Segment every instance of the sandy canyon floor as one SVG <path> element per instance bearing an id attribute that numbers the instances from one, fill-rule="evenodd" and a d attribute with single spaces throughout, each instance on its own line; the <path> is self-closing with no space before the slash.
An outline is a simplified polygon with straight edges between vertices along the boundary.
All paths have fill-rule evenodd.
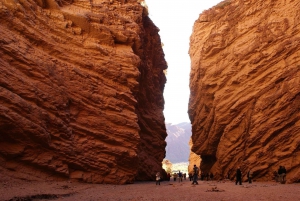
<path id="1" fill-rule="evenodd" d="M 128 185 L 113 185 L 89 184 L 71 181 L 31 181 L 24 179 L 20 180 L 7 175 L 0 172 L 1 179 L 0 184 L 0 200 L 3 201 L 9 200 L 18 201 L 41 200 L 85 201 L 96 201 L 107 200 L 111 201 L 120 200 L 136 201 L 145 200 L 187 200 L 230 201 L 282 201 L 280 200 L 296 201 L 300 200 L 300 184 L 281 184 L 273 182 L 255 182 L 251 184 L 245 183 L 242 185 L 237 185 L 232 181 L 225 181 L 221 182 L 213 181 L 199 181 L 199 185 L 192 185 L 188 179 L 180 183 L 177 181 L 164 181 L 159 185 L 155 185 L 155 182 L 138 182 Z"/>

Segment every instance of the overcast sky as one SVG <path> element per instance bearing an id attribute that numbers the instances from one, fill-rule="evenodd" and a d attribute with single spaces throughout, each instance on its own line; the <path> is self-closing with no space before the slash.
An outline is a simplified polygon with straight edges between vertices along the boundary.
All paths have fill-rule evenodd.
<path id="1" fill-rule="evenodd" d="M 221 0 L 146 0 L 146 4 L 148 5 L 149 15 L 152 20 L 160 30 L 159 34 L 164 47 L 165 58 L 168 64 L 168 68 L 167 81 L 164 92 L 165 106 L 164 112 L 166 123 L 176 124 L 182 122 L 190 122 L 187 112 L 188 108 L 189 94 L 189 85 L 190 59 L 188 54 L 189 46 L 189 38 L 192 32 L 192 28 L 194 23 L 202 12 L 221 2 Z"/>

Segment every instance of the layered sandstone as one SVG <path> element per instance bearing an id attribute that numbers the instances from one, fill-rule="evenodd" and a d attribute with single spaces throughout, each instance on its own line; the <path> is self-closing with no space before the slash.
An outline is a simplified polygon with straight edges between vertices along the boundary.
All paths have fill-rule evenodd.
<path id="1" fill-rule="evenodd" d="M 195 164 L 198 168 L 200 165 L 201 161 L 201 157 L 197 154 L 195 153 L 191 150 L 193 145 L 192 139 L 190 139 L 189 144 L 190 149 L 189 158 L 188 172 L 193 174 L 194 171 L 193 170 Z"/>
<path id="2" fill-rule="evenodd" d="M 287 179 L 292 182 L 300 180 L 300 6 L 299 1 L 287 0 L 227 0 L 202 13 L 194 25 L 193 33 L 190 39 L 190 51 L 191 63 L 190 85 L 191 93 L 189 105 L 189 113 L 192 125 L 192 136 L 193 144 L 192 151 L 202 156 L 201 170 L 212 171 L 218 178 L 223 177 L 229 172 L 234 177 L 233 171 L 240 165 L 245 179 L 247 169 L 253 168 L 255 179 L 269 180 L 280 165 L 285 166 L 288 172 Z"/>
<path id="3" fill-rule="evenodd" d="M 164 106 L 163 92 L 166 79 L 163 70 L 167 68 L 161 45 L 158 29 L 147 16 L 146 11 L 136 0 L 5 0 L 0 3 L 0 165 L 28 177 L 34 175 L 42 178 L 65 177 L 96 183 L 113 183 L 118 184 L 131 183 L 135 180 L 145 180 L 154 179 L 154 172 L 162 170 L 161 163 L 165 155 L 165 142 L 166 132 L 162 110 Z"/>

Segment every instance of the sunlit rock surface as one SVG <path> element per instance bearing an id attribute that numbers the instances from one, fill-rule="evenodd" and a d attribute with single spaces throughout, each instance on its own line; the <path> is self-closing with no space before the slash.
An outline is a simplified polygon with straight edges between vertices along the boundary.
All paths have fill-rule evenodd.
<path id="1" fill-rule="evenodd" d="M 190 39 L 190 55 L 192 64 L 190 78 L 190 85 L 191 93 L 189 105 L 189 113 L 192 124 L 192 138 L 193 144 L 192 151 L 202 156 L 201 168 L 205 171 L 212 171 L 217 178 L 224 177 L 230 171 L 233 178 L 236 167 L 241 166 L 244 178 L 249 168 L 253 168 L 255 180 L 268 180 L 272 179 L 273 172 L 277 170 L 279 166 L 285 166 L 287 170 L 287 179 L 291 182 L 300 181 L 300 6 L 299 1 L 285 0 L 233 0 L 222 2 L 213 8 L 202 13 L 194 25 L 192 35 Z"/>
<path id="2" fill-rule="evenodd" d="M 135 180 L 153 180 L 156 171 L 162 171 L 161 163 L 165 155 L 165 144 L 166 131 L 162 112 L 164 107 L 163 92 L 166 79 L 163 72 L 167 67 L 161 45 L 158 29 L 146 15 L 146 10 L 135 0 L 68 0 L 61 1 L 49 0 L 0 0 L 0 165 L 23 175 L 46 178 L 61 177 L 96 183 L 111 183 L 118 184 L 131 183 Z"/>
<path id="3" fill-rule="evenodd" d="M 193 170 L 195 164 L 199 169 L 199 167 L 201 162 L 201 158 L 198 154 L 194 153 L 191 149 L 193 145 L 192 143 L 192 139 L 190 139 L 189 144 L 190 149 L 189 158 L 188 172 L 193 174 L 194 172 Z"/>

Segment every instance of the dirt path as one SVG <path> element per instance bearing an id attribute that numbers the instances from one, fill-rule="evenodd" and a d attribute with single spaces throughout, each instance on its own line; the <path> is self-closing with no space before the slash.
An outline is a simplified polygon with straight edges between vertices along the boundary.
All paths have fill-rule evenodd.
<path id="1" fill-rule="evenodd" d="M 129 200 L 133 201 L 148 200 L 188 200 L 231 201 L 239 201 L 243 200 L 252 201 L 279 201 L 283 200 L 292 201 L 296 201 L 300 200 L 300 184 L 281 184 L 273 182 L 255 182 L 252 184 L 235 185 L 232 181 L 221 182 L 213 181 L 209 182 L 205 181 L 199 181 L 199 185 L 191 185 L 191 181 L 185 180 L 181 183 L 172 181 L 168 182 L 167 181 L 161 182 L 161 185 L 155 185 L 155 182 L 138 182 L 128 185 L 111 185 L 89 184 L 76 182 L 62 181 L 32 181 L 15 179 L 3 176 L 0 183 L 0 201 L 13 200 L 20 200 L 24 201 L 35 200 L 53 200 L 76 201 L 98 201 L 107 200 L 111 201 L 120 200 Z"/>

